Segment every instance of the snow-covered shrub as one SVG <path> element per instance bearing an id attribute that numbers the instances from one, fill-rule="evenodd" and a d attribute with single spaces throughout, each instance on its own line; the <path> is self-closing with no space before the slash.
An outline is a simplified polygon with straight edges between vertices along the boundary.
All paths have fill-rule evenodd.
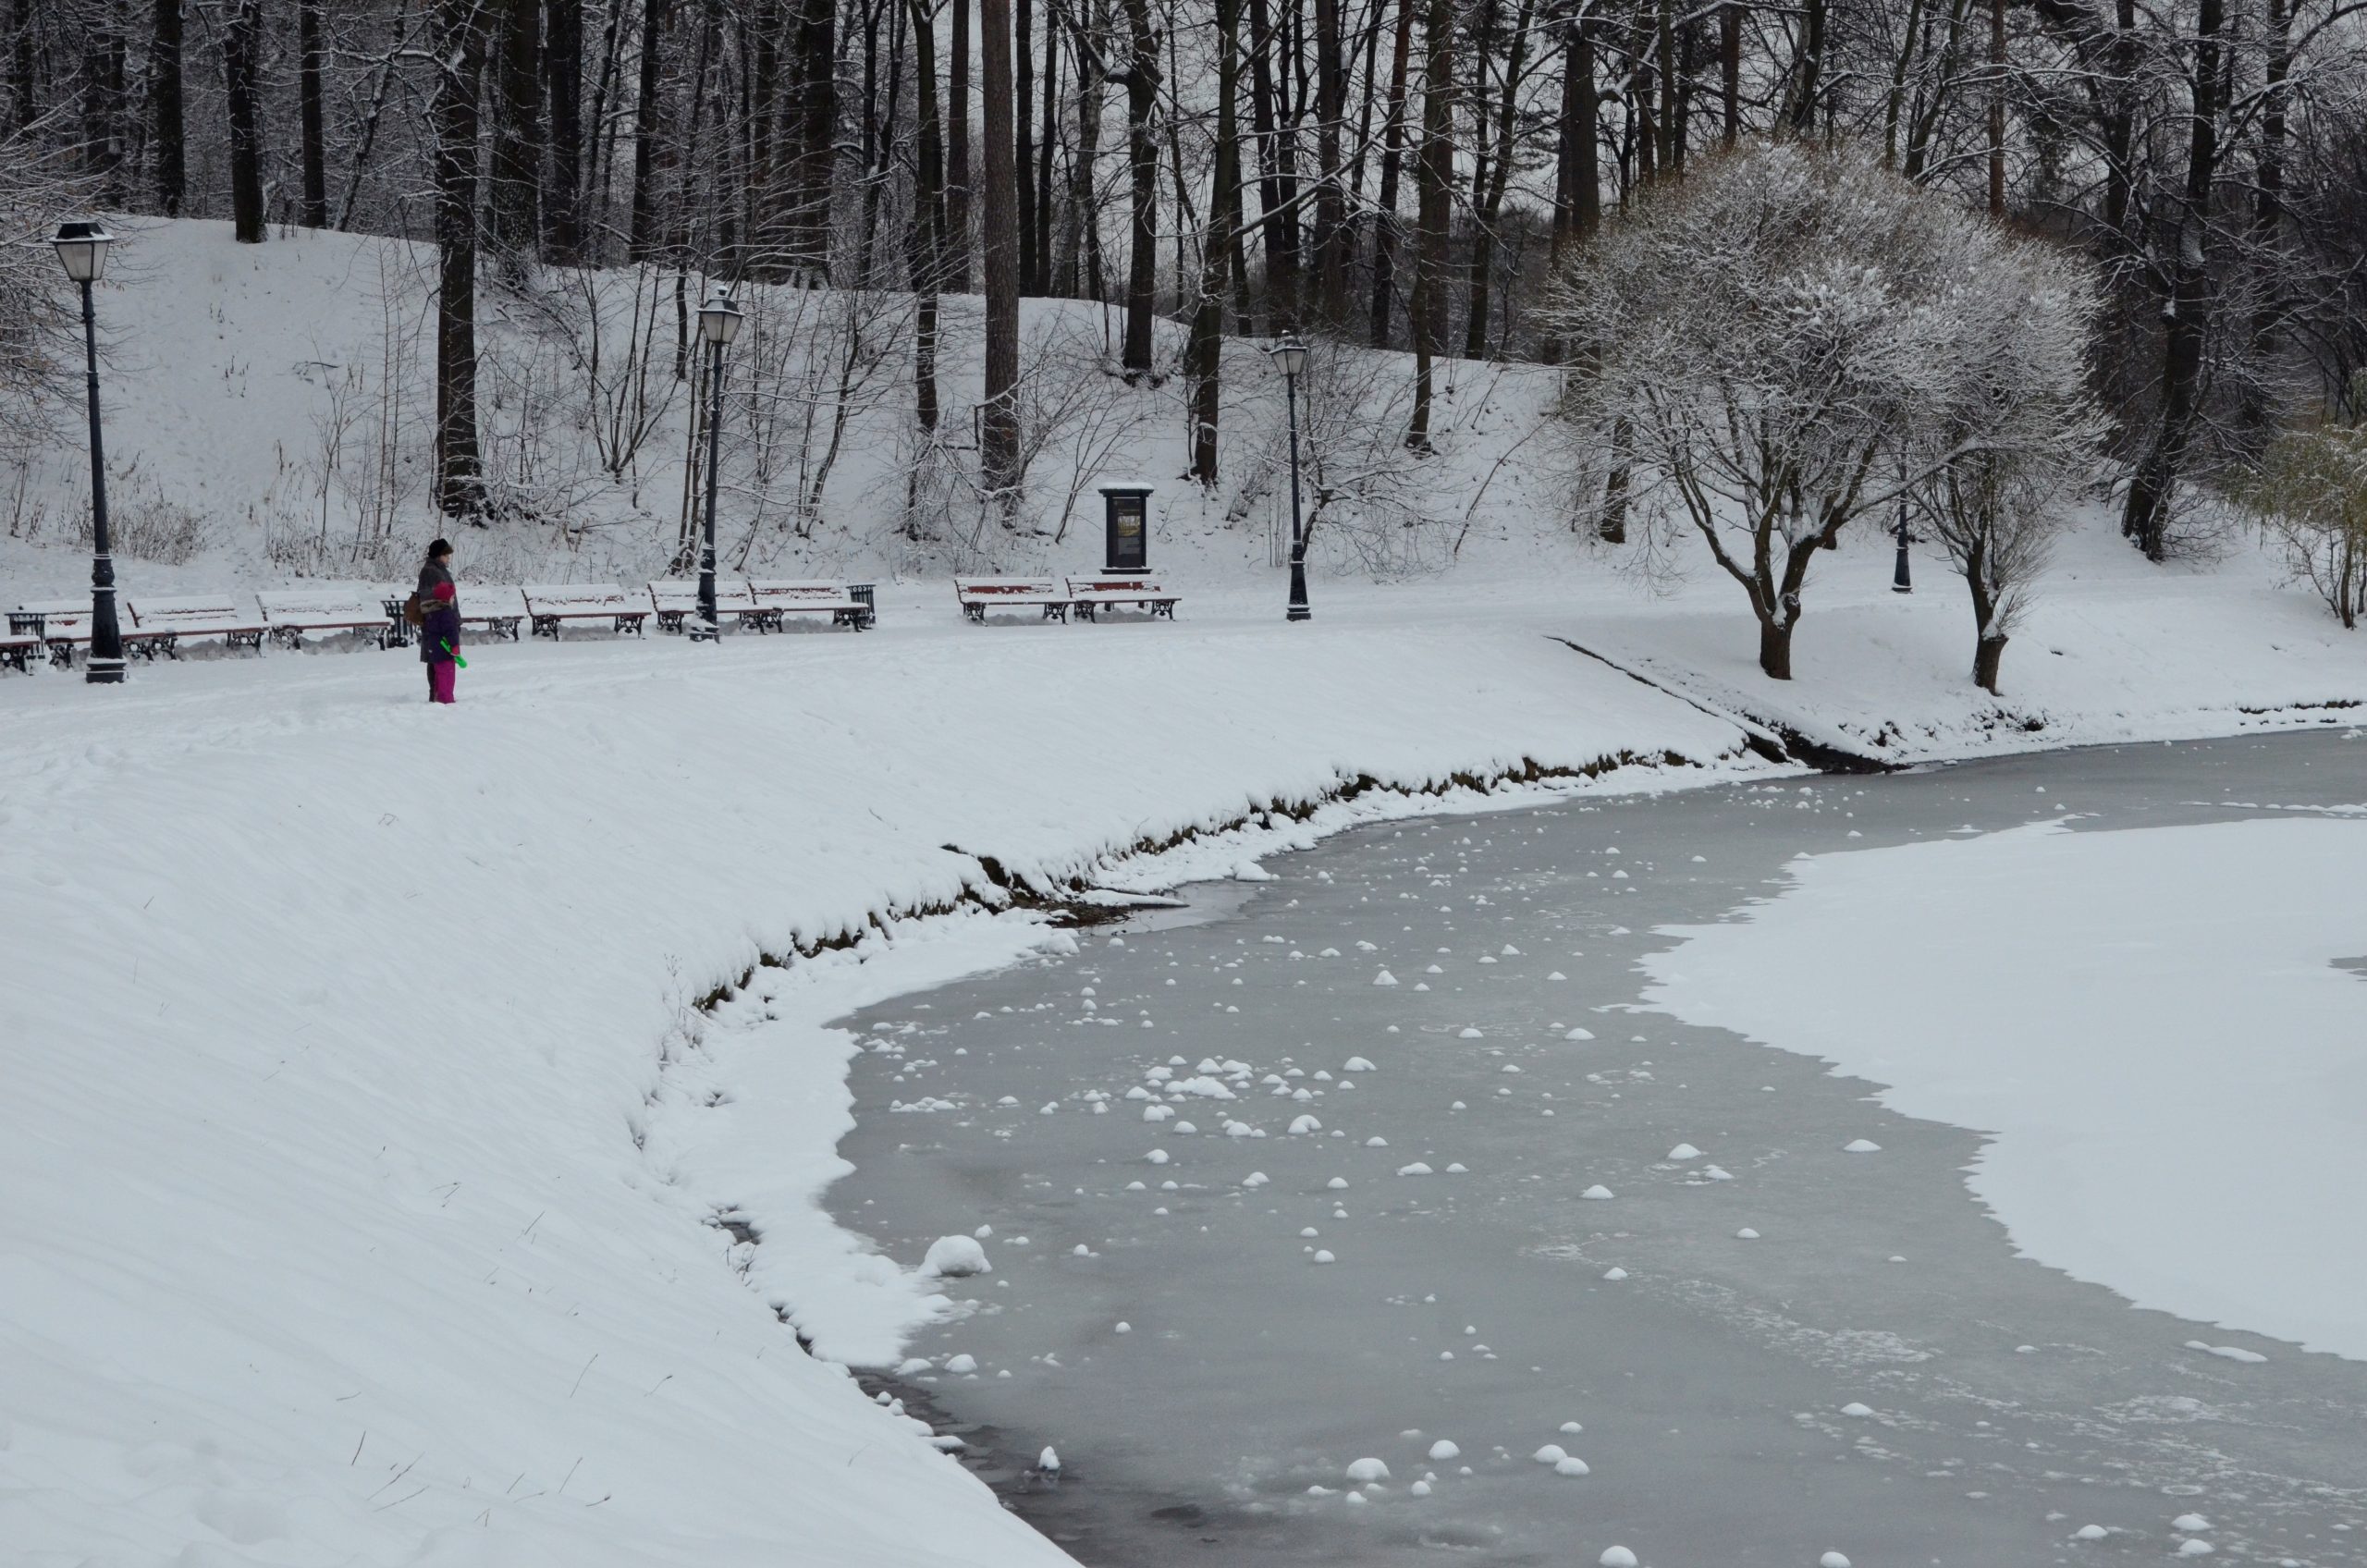
<path id="1" fill-rule="evenodd" d="M 2287 430 L 2269 447 L 2235 491 L 2239 501 L 2283 548 L 2291 573 L 2312 587 L 2347 629 L 2354 629 L 2367 611 L 2367 424 L 2330 423 Z"/>

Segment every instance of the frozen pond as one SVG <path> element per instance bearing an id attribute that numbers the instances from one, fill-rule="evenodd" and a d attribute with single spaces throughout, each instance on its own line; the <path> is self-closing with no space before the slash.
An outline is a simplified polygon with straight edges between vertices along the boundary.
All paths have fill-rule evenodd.
<path id="1" fill-rule="evenodd" d="M 2003 829 L 2070 814 L 2078 829 L 2202 824 L 2367 800 L 2367 743 L 2353 731 L 2043 755 L 1883 778 L 1815 779 L 1371 827 L 1270 864 L 1276 876 L 1205 924 L 1081 933 L 1080 950 L 888 1005 L 853 1020 L 874 1041 L 852 1072 L 858 1121 L 832 1211 L 902 1259 L 981 1226 L 993 1273 L 946 1283 L 969 1310 L 921 1336 L 910 1381 L 977 1445 L 973 1461 L 1085 1563 L 1590 1563 L 1618 1543 L 1648 1568 L 1935 1564 L 1985 1567 L 2173 1560 L 2367 1563 L 2367 1365 L 2182 1321 L 2019 1257 L 1964 1182 L 1976 1134 L 1891 1113 L 1821 1063 L 1640 1010 L 1639 958 L 1671 945 L 1654 927 L 1708 922 L 1775 889 L 1789 857 Z M 2335 1236 L 2357 1235 L 2356 1194 L 2327 1194 Z M 1020 1476 L 1046 1443 L 1065 1462 L 1057 1484 Z M 1388 1476 L 1359 1493 L 1348 1470 L 1370 1457 Z M 1584 1463 L 1580 1476 L 1532 1457 L 1548 1444 Z M 2194 1341 L 2267 1356 L 2251 1362 L 2186 1348 Z"/>

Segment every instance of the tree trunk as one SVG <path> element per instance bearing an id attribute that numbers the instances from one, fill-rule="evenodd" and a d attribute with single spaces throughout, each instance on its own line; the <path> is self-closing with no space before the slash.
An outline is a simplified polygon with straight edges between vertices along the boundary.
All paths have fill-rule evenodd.
<path id="1" fill-rule="evenodd" d="M 795 162 L 792 182 L 791 251 L 794 263 L 815 279 L 827 278 L 829 257 L 839 110 L 836 88 L 836 0 L 798 0 L 792 54 L 792 80 L 796 83 Z"/>
<path id="2" fill-rule="evenodd" d="M 437 65 L 432 108 L 439 273 L 436 348 L 436 499 L 447 515 L 476 514 L 482 508 L 483 489 L 476 414 L 474 301 L 477 241 L 479 97 L 487 43 L 477 0 L 435 0 L 431 15 L 431 44 Z"/>
<path id="3" fill-rule="evenodd" d="M 1536 0 L 1522 0 L 1515 20 L 1502 81 L 1502 91 L 1485 190 L 1474 190 L 1479 201 L 1475 221 L 1469 276 L 1470 297 L 1465 354 L 1471 359 L 1485 358 L 1488 347 L 1488 324 L 1495 254 L 1495 235 L 1515 147 L 1519 94 Z M 1476 129 L 1485 101 L 1474 104 Z"/>
<path id="4" fill-rule="evenodd" d="M 1740 118 L 1740 76 L 1743 6 L 1736 0 L 1730 0 L 1720 8 L 1720 43 L 1722 116 L 1722 145 L 1730 151 L 1737 144 Z"/>
<path id="5" fill-rule="evenodd" d="M 1007 509 L 1016 506 L 1021 439 L 1016 394 L 1018 375 L 1019 224 L 1013 104 L 1011 0 L 980 0 L 984 162 L 981 236 L 985 276 L 985 345 L 979 471 L 983 488 Z"/>
<path id="6" fill-rule="evenodd" d="M 1037 194 L 1034 183 L 1033 117 L 1034 114 L 1033 0 L 1016 0 L 1012 65 L 1015 74 L 1015 113 L 1012 123 L 1019 281 L 1021 295 L 1031 293 L 1037 270 L 1035 244 Z"/>
<path id="7" fill-rule="evenodd" d="M 2005 636 L 1981 636 L 1977 642 L 1973 678 L 1977 686 L 1993 695 L 2000 695 L 1999 679 L 2002 657 L 2009 639 Z"/>
<path id="8" fill-rule="evenodd" d="M 1059 89 L 1060 31 L 1057 15 L 1048 7 L 1043 29 L 1042 67 L 1039 80 L 1041 116 L 1036 155 L 1034 229 L 1030 243 L 1036 267 L 1025 291 L 1040 296 L 1052 296 L 1052 230 L 1058 203 L 1054 197 L 1054 160 L 1059 140 Z"/>
<path id="9" fill-rule="evenodd" d="M 324 50 L 319 0 L 299 0 L 298 14 L 300 122 L 302 192 L 302 223 L 309 227 L 324 228 L 328 226 L 323 90 Z"/>
<path id="10" fill-rule="evenodd" d="M 1399 237 L 1397 207 L 1404 136 L 1411 37 L 1417 0 L 1398 0 L 1397 22 L 1392 48 L 1391 81 L 1384 127 L 1377 214 L 1375 220 L 1369 338 L 1374 349 L 1388 349 L 1392 339 L 1394 254 Z"/>
<path id="11" fill-rule="evenodd" d="M 1346 200 L 1341 178 L 1343 156 L 1342 135 L 1346 107 L 1347 76 L 1343 31 L 1342 0 L 1315 0 L 1317 80 L 1315 102 L 1318 161 L 1314 243 L 1317 308 L 1325 322 L 1337 323 L 1345 318 L 1349 265 Z"/>
<path id="12" fill-rule="evenodd" d="M 2181 473 L 2196 418 L 2200 379 L 2209 325 L 2209 277 L 2205 251 L 2210 202 L 2216 177 L 2220 67 L 2219 31 L 2224 20 L 2224 0 L 2201 0 L 2197 17 L 2195 69 L 2189 87 L 2191 108 L 2189 165 L 2183 205 L 2173 230 L 2172 288 L 2165 341 L 2159 415 L 2154 437 L 2129 481 L 2122 528 L 2150 560 L 2161 561 L 2166 556 L 2169 512 L 2175 485 Z"/>
<path id="13" fill-rule="evenodd" d="M 548 107 L 550 156 L 548 178 L 541 201 L 546 251 L 553 260 L 573 265 L 583 259 L 582 194 L 583 188 L 583 38 L 582 0 L 546 0 L 544 27 L 544 70 Z"/>
<path id="14" fill-rule="evenodd" d="M 1759 663 L 1763 674 L 1773 680 L 1787 680 L 1792 679 L 1792 652 L 1793 626 L 1787 623 L 1781 624 L 1762 617 L 1760 622 L 1760 643 Z"/>
<path id="15" fill-rule="evenodd" d="M 1417 360 L 1415 395 L 1404 444 L 1415 451 L 1429 452 L 1434 358 L 1443 353 L 1448 309 L 1446 280 L 1449 258 L 1450 188 L 1453 168 L 1452 136 L 1453 102 L 1453 0 L 1429 0 L 1426 18 L 1423 139 L 1416 163 L 1417 208 L 1416 263 L 1411 310 Z"/>
<path id="16" fill-rule="evenodd" d="M 1806 137 L 1815 131 L 1818 103 L 1823 90 L 1822 75 L 1827 5 L 1825 0 L 1806 0 L 1802 29 L 1802 40 L 1794 62 L 1794 92 L 1789 117 L 1793 131 Z"/>
<path id="17" fill-rule="evenodd" d="M 1988 212 L 1993 220 L 2003 220 L 2005 210 L 2005 0 L 1991 0 L 1990 66 L 1991 76 L 1987 116 L 1988 163 Z"/>
<path id="18" fill-rule="evenodd" d="M 1132 47 L 1127 80 L 1129 160 L 1132 173 L 1131 248 L 1122 365 L 1130 376 L 1151 371 L 1157 259 L 1158 163 L 1151 121 L 1159 78 L 1147 0 L 1123 0 Z"/>
<path id="19" fill-rule="evenodd" d="M 657 231 L 656 193 L 656 156 L 663 77 L 663 31 L 668 11 L 668 0 L 643 0 L 637 95 L 634 113 L 634 179 L 628 243 L 628 255 L 634 263 L 651 261 L 658 255 L 662 242 Z M 439 5 L 451 5 L 455 0 L 435 0 Z"/>
<path id="20" fill-rule="evenodd" d="M 2138 46 L 2136 0 L 2116 0 L 2116 22 L 2110 51 L 2111 79 L 2105 85 L 2108 106 L 2104 123 L 2105 188 L 2103 220 L 2109 245 L 2126 254 L 2133 240 L 2128 229 L 2128 211 L 2131 199 L 2136 104 L 2139 90 L 2136 78 Z"/>
<path id="21" fill-rule="evenodd" d="M 1206 487 L 1218 484 L 1222 335 L 1224 331 L 1231 214 L 1237 212 L 1241 176 L 1238 141 L 1239 0 L 1213 0 L 1218 65 L 1216 131 L 1199 300 L 1191 325 L 1186 364 L 1192 383 L 1192 476 Z"/>
<path id="22" fill-rule="evenodd" d="M 263 132 L 259 73 L 261 43 L 261 0 L 231 0 L 223 35 L 235 239 L 239 243 L 263 243 L 266 238 L 266 219 L 261 166 Z"/>
<path id="23" fill-rule="evenodd" d="M 155 0 L 151 52 L 151 100 L 158 208 L 168 218 L 181 215 L 187 189 L 183 70 L 184 0 Z M 20 47 L 29 45 L 30 29 L 22 2 L 18 8 Z"/>
<path id="24" fill-rule="evenodd" d="M 939 420 L 937 359 L 942 252 L 939 232 L 945 208 L 935 60 L 935 20 L 926 0 L 908 0 L 911 28 L 916 52 L 917 106 L 915 190 L 911 229 L 911 274 L 917 306 L 914 367 L 916 422 L 926 436 L 934 437 Z"/>
<path id="25" fill-rule="evenodd" d="M 1282 105 L 1278 91 L 1278 64 L 1283 63 L 1280 34 L 1271 18 L 1269 0 L 1249 0 L 1250 47 L 1253 127 L 1259 152 L 1261 232 L 1266 259 L 1266 292 L 1275 331 L 1292 329 L 1297 322 L 1301 289 L 1294 160 L 1287 154 L 1281 123 Z"/>
<path id="26" fill-rule="evenodd" d="M 950 102 L 946 111 L 948 158 L 945 226 L 940 240 L 946 288 L 957 293 L 969 293 L 973 286 L 971 131 L 971 19 L 975 0 L 953 0 L 950 34 Z"/>
<path id="27" fill-rule="evenodd" d="M 540 92 L 541 0 L 501 0 L 497 17 L 498 60 L 494 93 L 495 129 L 491 161 L 490 239 L 503 263 L 514 266 L 535 256 L 540 239 L 541 147 L 544 125 Z"/>
<path id="28" fill-rule="evenodd" d="M 2275 412 L 2269 391 L 2269 371 L 2280 322 L 2285 284 L 2280 239 L 2283 224 L 2291 13 L 2285 0 L 2266 0 L 2265 58 L 2263 87 L 2261 129 L 2255 159 L 2254 201 L 2250 237 L 2250 265 L 2255 275 L 2256 300 L 2250 332 L 2249 374 L 2244 376 L 2239 412 L 2245 430 L 2257 439 L 2265 439 Z"/>
<path id="29" fill-rule="evenodd" d="M 1069 297 L 1100 299 L 1102 287 L 1095 173 L 1099 149 L 1104 61 L 1083 31 L 1088 23 L 1080 22 L 1072 30 L 1078 142 L 1068 169 L 1069 184 L 1062 236 L 1059 284 L 1061 292 Z"/>

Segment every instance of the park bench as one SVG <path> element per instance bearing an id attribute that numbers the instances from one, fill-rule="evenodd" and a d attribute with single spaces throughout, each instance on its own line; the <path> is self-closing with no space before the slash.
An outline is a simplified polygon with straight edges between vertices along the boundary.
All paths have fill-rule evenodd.
<path id="1" fill-rule="evenodd" d="M 521 590 L 516 585 L 456 584 L 456 591 L 464 630 L 473 627 L 489 637 L 518 641 L 526 614 Z M 403 606 L 413 590 L 387 588 L 379 591 L 388 627 L 384 645 L 394 649 L 411 646 L 414 631 L 403 618 Z"/>
<path id="2" fill-rule="evenodd" d="M 171 639 L 162 648 L 171 657 L 178 658 L 178 641 L 192 637 L 221 636 L 231 649 L 246 647 L 261 653 L 263 641 L 270 629 L 264 618 L 239 611 L 227 595 L 145 598 L 128 602 L 132 623 L 141 632 L 168 633 Z"/>
<path id="3" fill-rule="evenodd" d="M 1145 608 L 1152 618 L 1172 618 L 1178 596 L 1164 590 L 1157 577 L 1145 573 L 1104 573 L 1086 576 L 1069 576 L 1065 580 L 1067 593 L 1075 614 L 1084 620 L 1096 620 L 1098 607 L 1133 605 Z"/>
<path id="4" fill-rule="evenodd" d="M 681 633 L 698 611 L 698 584 L 696 579 L 653 581 L 646 585 L 661 632 Z M 735 616 L 742 629 L 761 631 L 778 630 L 780 618 L 758 608 L 748 582 L 718 579 L 716 584 L 717 618 Z"/>
<path id="5" fill-rule="evenodd" d="M 570 620 L 608 620 L 614 632 L 643 632 L 651 610 L 629 598 L 616 584 L 528 584 L 520 589 L 533 634 L 558 639 L 563 623 Z M 470 613 L 466 601 L 472 590 L 462 588 L 464 623 Z"/>
<path id="6" fill-rule="evenodd" d="M 33 655 L 43 650 L 44 645 L 40 635 L 12 631 L 5 635 L 0 635 L 0 665 L 11 666 L 20 672 L 30 673 L 30 661 Z"/>
<path id="7" fill-rule="evenodd" d="M 833 624 L 846 625 L 859 631 L 876 623 L 875 584 L 816 581 L 759 580 L 749 582 L 756 612 L 770 616 L 773 628 L 779 628 L 789 613 L 828 613 Z"/>
<path id="8" fill-rule="evenodd" d="M 92 602 L 86 599 L 21 603 L 8 617 L 11 634 L 34 636 L 47 649 L 54 667 L 71 668 L 76 648 L 87 649 L 91 643 Z M 159 652 L 172 654 L 176 633 L 163 631 L 143 631 L 132 623 L 118 603 L 118 631 L 125 653 L 153 659 Z"/>
<path id="9" fill-rule="evenodd" d="M 1050 578 L 957 576 L 954 581 L 958 603 L 964 617 L 983 625 L 990 610 L 1039 608 L 1041 619 L 1066 620 L 1072 599 L 1061 582 Z"/>
<path id="10" fill-rule="evenodd" d="M 328 589 L 263 590 L 256 594 L 258 606 L 272 638 L 290 649 L 300 647 L 306 633 L 371 632 L 382 647 L 387 645 L 391 628 L 381 597 L 369 589 Z M 399 604 L 393 620 L 399 624 Z"/>

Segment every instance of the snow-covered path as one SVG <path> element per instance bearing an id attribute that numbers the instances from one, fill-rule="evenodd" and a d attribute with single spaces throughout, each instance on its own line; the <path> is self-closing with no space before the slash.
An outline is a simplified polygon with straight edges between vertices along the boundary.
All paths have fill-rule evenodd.
<path id="1" fill-rule="evenodd" d="M 1580 768 L 1624 751 L 1714 759 L 1736 747 L 1733 729 L 1567 653 L 1521 617 L 1332 624 L 1295 636 L 1264 614 L 1155 626 L 962 629 L 945 620 L 850 636 L 477 649 L 457 709 L 431 711 L 411 659 L 368 653 L 144 668 L 113 694 L 52 677 L 6 685 L 7 768 L 1 776 L 0 1167 L 0 1538 L 26 1563 L 251 1562 L 778 1564 L 789 1544 L 832 1564 L 1020 1563 L 1057 1558 L 965 1474 L 793 1344 L 794 1292 L 735 1278 L 717 1207 L 762 1201 L 768 1267 L 814 1289 L 868 1271 L 884 1336 L 926 1292 L 806 1216 L 846 1121 L 841 1038 L 811 1029 L 786 1038 L 764 1082 L 777 1158 L 765 1192 L 707 1189 L 678 1162 L 691 1096 L 660 1065 L 697 1051 L 693 1001 L 758 960 L 985 886 L 976 853 L 1022 876 L 1070 873 L 1108 851 L 1326 790 L 1360 773 L 1413 786 L 1522 763 Z M 845 970 L 817 1015 L 1020 952 L 1045 932 L 1026 918 L 957 920 Z"/>

